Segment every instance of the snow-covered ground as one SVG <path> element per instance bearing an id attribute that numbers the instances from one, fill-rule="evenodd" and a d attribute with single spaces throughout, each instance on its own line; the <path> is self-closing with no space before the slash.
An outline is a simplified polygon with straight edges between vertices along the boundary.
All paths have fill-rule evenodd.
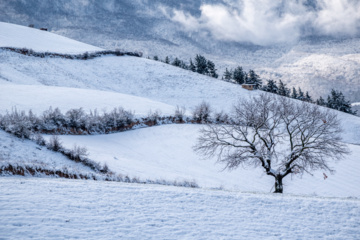
<path id="1" fill-rule="evenodd" d="M 88 147 L 90 154 L 89 159 L 108 164 L 111 170 L 142 179 L 162 179 L 172 181 L 194 180 L 204 189 L 191 189 L 116 183 L 16 177 L 0 177 L 0 239 L 40 238 L 129 239 L 328 239 L 358 239 L 360 235 L 359 173 L 360 169 L 360 118 L 342 113 L 338 113 L 345 131 L 343 137 L 352 152 L 346 159 L 332 165 L 337 172 L 324 180 L 322 171 L 314 172 L 314 176 L 305 176 L 301 179 L 284 178 L 284 195 L 268 194 L 275 183 L 259 169 L 238 169 L 231 172 L 221 172 L 222 166 L 214 164 L 214 159 L 201 160 L 192 149 L 198 135 L 199 125 L 166 125 L 107 135 L 79 136 L 60 136 L 66 148 L 72 148 L 75 144 Z M 121 106 L 140 115 L 159 109 L 165 114 L 173 114 L 176 105 L 183 106 L 190 111 L 203 100 L 209 102 L 215 111 L 228 111 L 237 100 L 259 95 L 260 91 L 246 91 L 239 86 L 147 59 L 131 57 L 103 57 L 85 61 L 54 58 L 35 58 L 0 50 L 0 114 L 15 107 L 20 110 L 32 110 L 39 114 L 50 106 L 59 107 L 64 112 L 71 108 L 107 110 Z M 0 163 L 41 166 L 53 169 L 67 168 L 76 173 L 92 173 L 89 169 L 25 140 L 21 140 L 0 131 Z M 37 30 L 3 23 L 9 34 L 0 33 L 0 46 L 25 47 L 40 51 L 48 50 L 66 53 L 77 51 L 92 51 L 89 47 Z M 295 196 L 288 193 L 306 195 Z"/>
<path id="2" fill-rule="evenodd" d="M 87 147 L 90 153 L 89 158 L 108 165 L 115 172 L 144 179 L 151 178 L 182 181 L 187 180 L 194 180 L 200 187 L 234 189 L 244 191 L 269 192 L 273 191 L 274 179 L 266 175 L 261 168 L 248 167 L 245 169 L 239 168 L 230 172 L 223 170 L 224 165 L 215 164 L 216 159 L 203 159 L 193 151 L 192 147 L 195 145 L 201 126 L 185 124 L 186 125 L 166 125 L 107 135 L 81 136 L 60 136 L 66 148 L 70 148 L 75 144 Z M 333 175 L 326 173 L 328 177 L 325 181 L 323 171 L 317 171 L 310 175 L 297 176 L 293 178 L 289 176 L 284 179 L 284 192 L 288 193 L 299 194 L 338 197 L 360 197 L 360 179 L 359 175 L 360 163 L 358 159 L 360 152 L 360 146 L 348 144 L 349 149 L 353 152 L 345 160 L 330 164 L 337 172 Z"/>
<path id="3" fill-rule="evenodd" d="M 7 47 L 26 48 L 41 52 L 71 53 L 72 54 L 83 53 L 87 51 L 99 51 L 103 49 L 87 44 L 80 42 L 58 35 L 46 31 L 42 31 L 38 29 L 22 26 L 8 23 L 0 22 L 0 47 Z"/>
<path id="4" fill-rule="evenodd" d="M 73 239 L 77 238 L 86 239 L 343 239 L 360 239 L 360 201 L 356 199 L 327 198 L 309 197 L 288 195 L 258 194 L 210 190 L 204 190 L 175 187 L 168 187 L 107 182 L 83 181 L 55 179 L 34 179 L 9 177 L 0 179 L 0 230 L 2 239 Z"/>
<path id="5" fill-rule="evenodd" d="M 53 152 L 47 149 L 46 147 L 42 147 L 28 140 L 22 140 L 16 137 L 6 133 L 0 129 L 0 168 L 8 166 L 9 164 L 13 166 L 39 168 L 43 170 L 58 171 L 66 172 L 70 174 L 79 175 L 79 174 L 91 176 L 93 175 L 97 175 L 93 170 L 88 167 L 86 167 L 82 164 L 71 161 L 66 157 L 58 153 Z"/>
<path id="6" fill-rule="evenodd" d="M 209 102 L 214 111 L 229 111 L 237 100 L 259 95 L 260 91 L 248 91 L 236 85 L 144 58 L 108 56 L 85 61 L 54 58 L 40 58 L 30 57 L 2 50 L 0 57 L 0 98 L 1 114 L 14 107 L 20 110 L 32 110 L 39 114 L 50 106 L 57 107 L 63 112 L 69 109 L 82 107 L 87 110 L 96 108 L 100 111 L 120 106 L 139 115 L 145 115 L 150 111 L 160 110 L 164 115 L 173 114 L 176 106 L 184 106 L 189 112 L 203 100 Z M 198 135 L 199 126 L 187 126 L 170 125 L 103 136 L 62 136 L 64 143 L 70 149 L 75 143 L 89 148 L 92 160 L 108 164 L 116 172 L 142 178 L 174 180 L 196 180 L 201 187 L 221 187 L 251 191 L 269 192 L 274 180 L 266 176 L 259 170 L 248 170 L 246 174 L 240 174 L 240 169 L 231 173 L 219 172 L 222 166 L 214 165 L 214 160 L 199 161 L 199 157 L 191 150 Z M 321 172 L 312 177 L 287 182 L 289 191 L 295 193 L 318 194 L 328 196 L 359 196 L 359 188 L 355 186 L 358 180 L 346 180 L 345 176 L 349 175 L 356 179 L 356 173 L 360 167 L 355 160 L 358 149 L 356 145 L 349 145 L 353 151 L 352 155 L 335 167 L 340 174 L 323 181 Z M 360 118 L 339 112 L 344 130 L 343 138 L 345 142 L 351 144 L 360 144 Z M 335 179 L 341 184 L 349 182 L 349 188 L 336 188 Z M 346 164 L 348 160 L 352 164 Z"/>
<path id="7" fill-rule="evenodd" d="M 0 51 L 0 86 L 4 84 L 18 84 L 55 86 L 77 88 L 92 89 L 115 92 L 147 98 L 156 101 L 172 105 L 185 106 L 188 110 L 198 104 L 203 100 L 208 101 L 214 109 L 219 110 L 223 109 L 228 110 L 237 99 L 242 96 L 246 97 L 251 93 L 240 86 L 178 68 L 170 65 L 143 58 L 131 57 L 117 57 L 107 56 L 85 61 L 83 60 L 73 60 L 29 57 L 14 53 Z"/>
<path id="8" fill-rule="evenodd" d="M 139 106 L 143 106 L 139 111 L 148 113 L 147 106 L 153 110 L 159 109 L 165 114 L 169 112 L 173 113 L 176 106 L 183 106 L 190 112 L 197 105 L 204 100 L 209 102 L 214 111 L 230 111 L 237 100 L 259 95 L 260 91 L 247 91 L 240 86 L 181 69 L 170 65 L 142 58 L 130 57 L 116 57 L 108 56 L 85 61 L 81 60 L 53 59 L 48 58 L 44 59 L 24 56 L 15 53 L 3 52 L 0 56 L 0 85 L 5 96 L 11 95 L 14 90 L 14 97 L 9 96 L 4 102 L 0 103 L 4 110 L 2 112 L 15 106 L 23 106 L 24 111 L 26 107 L 45 109 L 57 103 L 61 107 L 68 109 L 74 106 L 94 109 L 103 106 L 121 106 L 131 111 L 132 106 L 137 114 Z M 360 143 L 360 118 L 348 114 L 338 113 L 346 130 L 343 137 L 350 143 Z M 94 97 L 94 92 L 82 90 L 68 90 L 61 88 L 53 88 L 47 93 L 46 87 L 37 87 L 40 85 L 99 90 L 106 91 L 99 93 L 99 98 Z M 123 96 L 122 103 L 112 102 L 111 99 L 120 99 L 113 92 L 149 99 L 140 104 L 134 104 L 134 98 Z M 13 84 L 35 85 L 35 87 L 9 86 Z M 42 98 L 51 104 L 45 103 L 40 107 L 36 107 Z M 101 97 L 109 92 L 109 98 Z M 33 89 L 38 88 L 32 92 L 25 89 Z M 81 99 L 82 97 L 90 103 L 86 103 Z M 62 98 L 62 94 L 66 94 L 66 99 Z M 160 104 L 155 109 L 154 104 Z M 17 88 L 20 93 L 15 93 Z M 22 94 L 21 98 L 16 96 Z"/>
<path id="9" fill-rule="evenodd" d="M 51 106 L 53 108 L 58 107 L 63 113 L 70 109 L 78 108 L 82 108 L 87 112 L 96 109 L 101 113 L 104 111 L 108 112 L 118 107 L 123 107 L 134 112 L 136 116 L 146 116 L 150 110 L 153 112 L 157 110 L 166 115 L 174 115 L 175 107 L 167 104 L 140 97 L 119 93 L 85 89 L 47 86 L 41 85 L 25 85 L 5 84 L 0 86 L 0 114 L 3 114 L 15 107 L 19 111 L 23 110 L 27 112 L 31 109 L 35 114 L 41 114 Z"/>

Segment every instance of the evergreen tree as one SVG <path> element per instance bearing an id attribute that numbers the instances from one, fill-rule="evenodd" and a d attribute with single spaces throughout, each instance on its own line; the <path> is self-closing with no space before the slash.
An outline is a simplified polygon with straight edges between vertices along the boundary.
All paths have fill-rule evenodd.
<path id="1" fill-rule="evenodd" d="M 278 89 L 278 93 L 279 95 L 289 97 L 290 95 L 290 89 L 286 87 L 286 83 L 285 85 L 280 79 Z"/>
<path id="2" fill-rule="evenodd" d="M 316 104 L 322 106 L 326 106 L 327 104 L 324 99 L 320 96 L 320 98 L 316 100 Z"/>
<path id="3" fill-rule="evenodd" d="M 279 90 L 277 86 L 276 85 L 276 81 L 269 79 L 271 80 L 267 80 L 267 86 L 266 84 L 263 88 L 264 91 L 273 93 L 278 94 L 278 90 Z"/>
<path id="4" fill-rule="evenodd" d="M 175 66 L 180 67 L 181 63 L 181 62 L 177 57 L 173 60 L 172 65 Z"/>
<path id="5" fill-rule="evenodd" d="M 153 58 L 153 60 L 158 61 L 159 60 L 158 56 L 155 55 Z"/>
<path id="6" fill-rule="evenodd" d="M 233 79 L 234 79 L 236 83 L 241 84 L 243 84 L 245 81 L 245 74 L 241 66 L 236 67 L 233 73 Z"/>
<path id="7" fill-rule="evenodd" d="M 225 81 L 230 81 L 232 76 L 231 70 L 230 72 L 226 67 L 226 69 L 224 73 L 223 77 Z"/>
<path id="8" fill-rule="evenodd" d="M 312 103 L 313 101 L 311 97 L 308 92 L 307 90 L 304 101 Z"/>
<path id="9" fill-rule="evenodd" d="M 206 58 L 198 54 L 197 54 L 195 58 L 196 73 L 197 71 L 200 74 L 206 74 L 208 73 L 207 62 Z"/>
<path id="10" fill-rule="evenodd" d="M 291 98 L 297 99 L 298 97 L 298 95 L 296 90 L 293 86 L 292 95 L 291 93 Z"/>
<path id="11" fill-rule="evenodd" d="M 168 56 L 166 56 L 165 61 L 166 64 L 169 64 L 170 62 L 170 60 Z"/>
<path id="12" fill-rule="evenodd" d="M 196 72 L 196 67 L 193 63 L 191 57 L 190 59 L 189 70 L 193 72 Z"/>
<path id="13" fill-rule="evenodd" d="M 306 100 L 305 99 L 304 93 L 299 86 L 298 91 L 298 95 L 297 99 L 301 100 L 302 101 Z"/>
<path id="14" fill-rule="evenodd" d="M 248 81 L 250 84 L 254 84 L 255 85 L 254 87 L 255 89 L 259 89 L 261 87 L 262 83 L 261 79 L 260 79 L 259 75 L 256 74 L 253 70 L 249 70 L 248 77 Z"/>
<path id="15" fill-rule="evenodd" d="M 249 80 L 248 73 L 244 72 L 245 76 L 244 74 L 244 83 L 249 83 Z"/>
<path id="16" fill-rule="evenodd" d="M 185 61 L 180 60 L 180 64 L 179 67 L 187 70 L 190 70 L 189 66 L 184 62 Z"/>
<path id="17" fill-rule="evenodd" d="M 330 96 L 329 94 L 327 98 L 327 104 L 326 106 L 333 109 L 338 109 L 340 104 L 339 105 L 340 99 L 339 101 L 340 96 L 340 92 L 337 91 L 333 89 L 332 88 Z"/>
<path id="18" fill-rule="evenodd" d="M 208 72 L 209 76 L 213 77 L 214 78 L 218 78 L 218 74 L 216 72 L 217 69 L 215 69 L 215 65 L 212 61 L 208 60 L 207 63 Z"/>
<path id="19" fill-rule="evenodd" d="M 326 106 L 330 108 L 334 109 L 347 113 L 354 114 L 355 116 L 356 112 L 357 111 L 352 111 L 350 101 L 347 101 L 342 93 L 342 92 L 332 89 L 331 92 L 331 93 L 328 97 L 327 104 Z"/>

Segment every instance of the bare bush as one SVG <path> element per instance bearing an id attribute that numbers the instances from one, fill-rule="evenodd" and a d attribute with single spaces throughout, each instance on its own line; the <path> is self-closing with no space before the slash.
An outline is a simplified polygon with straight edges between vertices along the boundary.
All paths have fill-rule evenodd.
<path id="1" fill-rule="evenodd" d="M 30 121 L 29 116 L 26 115 L 24 111 L 19 112 L 15 107 L 10 114 L 8 111 L 5 116 L 1 116 L 0 123 L 1 128 L 6 131 L 20 138 L 22 138 L 29 139 L 32 133 L 32 125 Z"/>
<path id="2" fill-rule="evenodd" d="M 194 120 L 198 122 L 208 122 L 210 119 L 210 115 L 212 111 L 210 107 L 209 103 L 208 103 L 204 101 L 202 103 L 195 107 L 192 113 L 193 115 Z"/>
<path id="3" fill-rule="evenodd" d="M 154 112 L 151 110 L 148 112 L 147 119 L 150 121 L 154 122 L 155 125 L 157 122 L 161 117 L 161 111 L 159 110 L 155 110 Z"/>
<path id="4" fill-rule="evenodd" d="M 107 164 L 105 163 L 100 171 L 101 172 L 105 173 L 109 173 L 110 171 L 110 170 Z"/>
<path id="5" fill-rule="evenodd" d="M 41 146 L 45 146 L 46 144 L 46 142 L 42 135 L 37 133 L 36 135 L 35 133 L 32 139 L 33 140 L 39 145 Z"/>
<path id="6" fill-rule="evenodd" d="M 227 114 L 222 111 L 218 112 L 217 111 L 214 115 L 214 119 L 216 123 L 228 123 L 230 120 L 229 116 L 227 115 L 229 114 Z"/>
<path id="7" fill-rule="evenodd" d="M 51 106 L 48 110 L 44 111 L 42 116 L 41 119 L 42 124 L 42 128 L 48 130 L 54 130 L 62 127 L 66 125 L 67 121 L 66 117 L 62 114 L 59 108 L 52 109 L 52 107 Z"/>
<path id="8" fill-rule="evenodd" d="M 48 145 L 47 143 L 47 148 L 54 151 L 58 152 L 62 150 L 63 148 L 62 143 L 59 137 L 60 136 L 54 135 L 49 139 Z"/>
<path id="9" fill-rule="evenodd" d="M 78 146 L 75 144 L 72 150 L 70 150 L 70 157 L 75 160 L 83 160 L 89 155 L 88 151 L 86 147 L 82 147 Z"/>
<path id="10" fill-rule="evenodd" d="M 80 109 L 70 109 L 70 110 L 66 112 L 67 121 L 68 121 L 67 125 L 72 128 L 78 129 L 83 128 L 85 128 L 86 124 L 87 118 L 86 114 L 82 108 L 78 108 Z"/>
<path id="11" fill-rule="evenodd" d="M 104 124 L 105 125 L 107 129 L 116 128 L 121 128 L 125 126 L 130 124 L 133 120 L 134 119 L 134 115 L 132 112 L 128 111 L 121 107 L 117 107 L 119 108 L 115 108 L 109 113 L 104 113 L 103 117 L 102 117 Z"/>
<path id="12" fill-rule="evenodd" d="M 176 120 L 181 122 L 184 121 L 184 117 L 186 112 L 186 108 L 183 106 L 184 107 L 179 107 L 177 104 L 174 115 L 175 119 Z"/>

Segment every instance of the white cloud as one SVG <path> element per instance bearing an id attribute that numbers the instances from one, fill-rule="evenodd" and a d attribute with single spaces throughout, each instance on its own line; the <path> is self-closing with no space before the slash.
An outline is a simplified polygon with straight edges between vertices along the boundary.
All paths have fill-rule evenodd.
<path id="1" fill-rule="evenodd" d="M 205 30 L 210 32 L 216 39 L 229 41 L 250 42 L 260 45 L 268 45 L 278 43 L 287 43 L 296 41 L 303 34 L 305 29 L 309 32 L 319 35 L 344 36 L 352 36 L 358 34 L 359 30 L 360 14 L 360 3 L 356 0 L 318 0 L 317 5 L 317 10 L 310 9 L 304 5 L 305 0 L 292 1 L 256 0 L 242 0 L 230 5 L 219 5 L 203 4 L 200 9 L 201 15 L 197 18 L 189 14 L 179 10 L 174 10 L 170 18 L 174 21 L 179 23 L 189 31 L 200 31 Z"/>
<path id="2" fill-rule="evenodd" d="M 318 14 L 314 22 L 314 26 L 320 33 L 333 36 L 340 35 L 346 35 L 353 36 L 357 34 L 360 30 L 360 1 L 344 0 L 324 0 L 320 3 L 322 10 Z"/>

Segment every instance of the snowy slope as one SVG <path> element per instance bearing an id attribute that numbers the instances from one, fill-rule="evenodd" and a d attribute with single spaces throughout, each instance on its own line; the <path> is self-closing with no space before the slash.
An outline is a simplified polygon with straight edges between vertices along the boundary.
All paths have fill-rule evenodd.
<path id="1" fill-rule="evenodd" d="M 200 187 L 234 189 L 244 191 L 270 192 L 274 184 L 274 179 L 266 175 L 261 168 L 255 169 L 251 167 L 244 169 L 240 168 L 231 172 L 223 170 L 224 165 L 215 164 L 216 159 L 203 159 L 193 151 L 192 147 L 195 145 L 201 125 L 167 125 L 108 135 L 86 136 L 60 136 L 66 147 L 70 147 L 75 144 L 87 146 L 90 154 L 90 158 L 107 165 L 115 172 L 139 177 L 143 179 L 150 178 L 156 178 L 168 180 L 194 180 Z M 284 191 L 287 193 L 339 197 L 360 197 L 360 179 L 359 175 L 360 163 L 358 159 L 360 152 L 360 146 L 348 144 L 349 148 L 352 152 L 345 160 L 330 164 L 336 171 L 335 175 L 331 175 L 324 181 L 323 177 L 323 171 L 314 172 L 313 176 L 307 175 L 284 179 Z"/>
<path id="2" fill-rule="evenodd" d="M 259 194 L 167 187 L 106 182 L 80 181 L 55 179 L 0 178 L 0 226 L 1 238 L 8 239 L 73 239 L 77 238 L 86 239 L 203 239 L 343 239 L 359 239 L 360 233 L 360 203 L 358 199 L 318 198 L 287 195 Z"/>
<path id="3" fill-rule="evenodd" d="M 98 51 L 103 49 L 67 38 L 59 35 L 37 29 L 22 26 L 8 23 L 0 22 L 0 47 L 7 47 L 26 48 L 41 52 L 47 52 L 45 51 L 60 53 L 83 53 L 87 51 Z"/>
<path id="4" fill-rule="evenodd" d="M 97 174 L 90 168 L 78 163 L 71 161 L 66 157 L 58 153 L 53 152 L 44 147 L 39 146 L 33 142 L 26 140 L 22 140 L 0 130 L 0 168 L 5 167 L 9 165 L 22 167 L 29 166 L 33 168 L 39 168 L 43 170 L 47 170 L 58 171 L 58 170 L 72 174 L 79 175 L 79 174 L 92 176 Z"/>
<path id="5" fill-rule="evenodd" d="M 280 2 L 276 1 L 240 1 L 218 0 L 195 1 L 159 0 L 146 1 L 140 0 L 126 0 L 120 1 L 106 0 L 98 2 L 92 1 L 59 0 L 55 3 L 32 0 L 26 0 L 0 1 L 0 20 L 26 25 L 33 23 L 38 26 L 45 26 L 55 33 L 108 49 L 120 48 L 132 51 L 137 50 L 143 52 L 145 56 L 176 57 L 186 60 L 198 53 L 214 61 L 222 74 L 226 68 L 241 65 L 247 69 L 254 69 L 266 78 L 281 79 L 295 87 L 300 87 L 314 97 L 325 96 L 330 93 L 331 88 L 340 88 L 351 101 L 360 101 L 359 76 L 359 47 L 360 42 L 358 26 L 359 20 L 357 12 L 359 5 L 357 1 L 313 1 Z M 277 45 L 263 46 L 244 44 L 243 40 L 258 43 L 261 37 L 275 42 L 279 38 L 299 40 Z M 324 29 L 317 29 L 318 20 L 308 20 L 309 14 L 321 18 L 329 18 L 322 21 Z M 206 8 L 210 13 L 222 12 L 217 18 L 205 14 Z M 209 29 L 200 27 L 212 21 Z M 295 15 L 293 21 L 291 15 L 302 11 L 304 15 Z M 242 26 L 240 22 L 246 25 L 237 30 L 237 26 Z M 341 32 L 349 32 L 344 37 Z M 236 35 L 234 39 L 227 37 Z M 252 6 L 245 9 L 245 5 Z"/>
<path id="6" fill-rule="evenodd" d="M 14 53 L 0 51 L 0 85 L 9 83 L 39 85 L 39 84 L 51 86 L 72 87 L 110 91 L 142 97 L 176 106 L 184 106 L 189 110 L 204 100 L 208 101 L 217 110 L 226 109 L 230 109 L 234 101 L 241 96 L 249 96 L 250 92 L 241 88 L 241 86 L 224 82 L 219 80 L 185 70 L 166 64 L 143 58 L 129 57 L 117 57 L 107 56 L 85 61 L 81 60 L 73 60 L 29 57 Z"/>
<path id="7" fill-rule="evenodd" d="M 147 59 L 131 57 L 102 57 L 86 61 L 55 58 L 40 58 L 30 57 L 6 51 L 0 51 L 0 86 L 2 94 L 1 113 L 15 106 L 25 110 L 30 109 L 40 112 L 51 105 L 65 111 L 70 108 L 81 107 L 87 109 L 116 107 L 120 105 L 126 109 L 135 111 L 140 114 L 147 113 L 150 109 L 154 110 L 159 109 L 165 114 L 173 112 L 176 105 L 183 106 L 190 111 L 203 100 L 210 103 L 214 111 L 229 111 L 234 103 L 240 99 L 258 95 L 261 91 L 247 91 L 236 85 Z M 74 143 L 89 146 L 92 160 L 108 164 L 119 173 L 141 178 L 177 180 L 195 180 L 204 187 L 219 187 L 223 184 L 226 188 L 253 191 L 269 192 L 274 184 L 259 169 L 229 173 L 219 173 L 220 166 L 214 166 L 212 160 L 199 162 L 199 157 L 194 154 L 191 148 L 198 134 L 198 126 L 184 126 L 170 125 L 103 136 L 63 136 L 64 143 L 71 148 Z M 359 196 L 357 174 L 360 168 L 355 157 L 359 151 L 358 146 L 348 145 L 354 153 L 335 167 L 340 171 L 335 177 L 324 181 L 320 172 L 313 178 L 304 178 L 299 182 L 290 180 L 284 188 L 293 193 L 316 194 L 327 196 Z M 345 131 L 343 135 L 345 143 L 360 144 L 360 118 L 339 112 Z M 252 185 L 246 184 L 247 179 L 251 179 Z"/>
<path id="8" fill-rule="evenodd" d="M 214 111 L 230 111 L 238 99 L 259 95 L 259 91 L 248 91 L 241 88 L 241 86 L 229 83 L 216 79 L 201 75 L 165 64 L 147 59 L 131 57 L 103 57 L 85 61 L 79 60 L 74 60 L 27 57 L 16 53 L 4 52 L 0 56 L 4 60 L 0 62 L 0 84 L 6 89 L 9 83 L 16 84 L 24 84 L 41 85 L 103 90 L 141 97 L 174 106 L 184 106 L 189 111 L 204 100 L 209 102 Z M 355 117 L 347 114 L 339 113 L 346 131 L 344 137 L 348 143 L 360 143 L 360 118 Z M 30 103 L 35 100 L 29 92 L 27 98 L 24 94 L 24 99 Z M 4 101 L 4 109 L 9 109 L 15 104 Z M 167 109 L 164 113 L 170 109 L 159 105 L 158 109 Z M 126 109 L 131 109 L 131 106 L 120 104 Z M 44 108 L 48 108 L 49 104 L 45 104 Z M 72 96 L 68 99 L 77 98 L 76 96 Z M 71 108 L 60 104 L 66 109 Z M 92 98 L 90 93 L 87 99 Z"/>
<path id="9" fill-rule="evenodd" d="M 31 110 L 36 114 L 41 114 L 51 106 L 54 108 L 58 107 L 61 111 L 65 112 L 70 109 L 78 108 L 82 108 L 87 112 L 96 109 L 101 113 L 104 111 L 108 112 L 118 107 L 123 107 L 134 112 L 136 116 L 147 116 L 150 110 L 153 111 L 159 110 L 163 114 L 168 115 L 172 115 L 175 109 L 173 106 L 143 98 L 119 93 L 85 89 L 46 86 L 42 85 L 25 85 L 5 84 L 0 86 L 0 114 L 4 114 L 14 108 L 20 111 L 22 110 L 27 111 Z"/>

